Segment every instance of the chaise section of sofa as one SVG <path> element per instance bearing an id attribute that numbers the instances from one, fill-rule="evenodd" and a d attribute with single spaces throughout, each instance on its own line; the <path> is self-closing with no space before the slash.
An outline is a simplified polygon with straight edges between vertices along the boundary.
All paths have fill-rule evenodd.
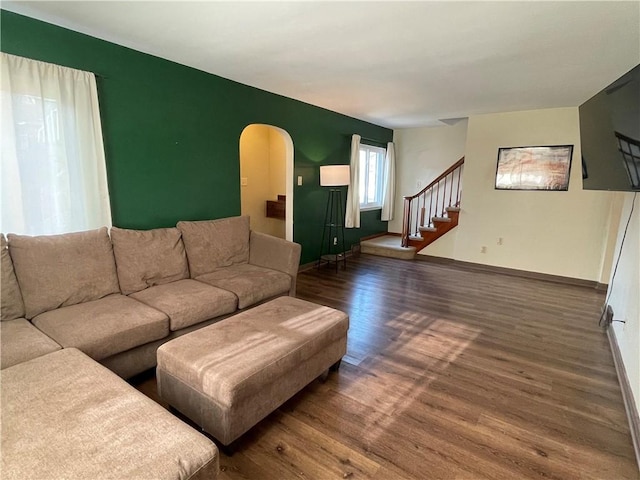
<path id="1" fill-rule="evenodd" d="M 76 349 L 71 348 L 57 351 L 1 371 L 1 424 L 2 478 L 6 480 L 79 479 L 105 480 L 140 479 L 175 480 L 215 479 L 218 471 L 218 450 L 211 441 L 184 423 L 111 372 Z"/>
<path id="2" fill-rule="evenodd" d="M 4 235 L 1 234 L 1 272 L 0 287 L 1 291 L 0 302 L 0 370 L 49 353 L 61 349 L 59 345 L 35 327 L 25 318 L 24 305 L 19 287 L 16 278 Z"/>
<path id="3" fill-rule="evenodd" d="M 295 283 L 300 255 L 301 245 L 250 231 L 248 216 L 241 216 L 208 221 L 179 222 L 177 226 L 182 233 L 187 255 L 191 277 L 201 282 L 233 292 L 238 297 L 238 308 L 243 309 L 282 295 L 295 294 Z"/>

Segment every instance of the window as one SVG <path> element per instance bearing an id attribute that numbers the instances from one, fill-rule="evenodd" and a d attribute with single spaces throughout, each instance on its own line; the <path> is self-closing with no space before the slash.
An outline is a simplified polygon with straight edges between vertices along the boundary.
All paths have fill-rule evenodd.
<path id="1" fill-rule="evenodd" d="M 360 210 L 377 209 L 382 208 L 383 194 L 384 161 L 386 152 L 384 148 L 367 145 L 361 145 L 359 152 L 359 194 Z"/>
<path id="2" fill-rule="evenodd" d="M 94 74 L 90 73 L 1 53 L 0 112 L 2 120 L 1 169 L 1 202 L 0 229 L 4 232 L 34 235 L 53 234 L 92 229 L 111 225 L 111 220 L 104 153 Z"/>

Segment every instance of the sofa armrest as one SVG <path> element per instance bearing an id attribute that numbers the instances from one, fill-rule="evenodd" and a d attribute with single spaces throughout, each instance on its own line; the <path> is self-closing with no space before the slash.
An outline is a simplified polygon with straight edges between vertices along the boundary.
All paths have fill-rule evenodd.
<path id="1" fill-rule="evenodd" d="M 302 245 L 262 233 L 251 231 L 250 238 L 249 263 L 254 265 L 279 271 L 290 275 L 292 279 L 289 295 L 295 297 L 296 285 L 296 279 L 298 271 Z"/>

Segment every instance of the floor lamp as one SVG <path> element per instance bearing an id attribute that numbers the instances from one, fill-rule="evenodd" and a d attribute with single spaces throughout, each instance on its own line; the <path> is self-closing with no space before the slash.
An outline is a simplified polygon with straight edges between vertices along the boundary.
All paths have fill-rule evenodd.
<path id="1" fill-rule="evenodd" d="M 344 268 L 346 268 L 346 261 L 344 237 L 344 217 L 345 213 L 341 189 L 333 187 L 341 187 L 350 185 L 350 170 L 349 165 L 330 165 L 320 167 L 320 185 L 323 187 L 330 187 L 325 214 L 325 218 L 322 237 L 320 254 L 317 266 L 318 267 L 323 263 L 335 263 L 337 273 L 339 260 L 342 260 Z"/>

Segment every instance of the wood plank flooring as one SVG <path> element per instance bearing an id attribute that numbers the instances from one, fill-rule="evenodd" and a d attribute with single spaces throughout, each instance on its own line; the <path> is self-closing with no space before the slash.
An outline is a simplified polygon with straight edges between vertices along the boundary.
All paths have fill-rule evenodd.
<path id="1" fill-rule="evenodd" d="M 638 471 L 622 399 L 606 335 L 597 325 L 604 295 L 592 289 L 462 269 L 452 266 L 363 255 L 349 259 L 347 270 L 319 269 L 301 273 L 298 277 L 298 297 L 346 311 L 350 317 L 348 352 L 338 373 L 331 373 L 325 384 L 315 381 L 240 439 L 237 451 L 231 458 L 221 454 L 221 479 L 328 479 L 337 478 L 387 480 L 396 479 L 639 479 Z M 154 378 L 138 382 L 139 389 L 157 400 Z"/>

